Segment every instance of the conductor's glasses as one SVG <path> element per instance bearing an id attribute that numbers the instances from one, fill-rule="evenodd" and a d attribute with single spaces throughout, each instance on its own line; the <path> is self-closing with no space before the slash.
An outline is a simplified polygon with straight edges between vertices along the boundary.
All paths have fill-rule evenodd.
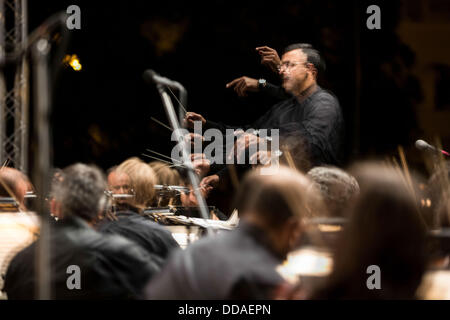
<path id="1" fill-rule="evenodd" d="M 299 62 L 283 62 L 285 63 L 281 63 L 277 68 L 277 69 L 280 73 L 282 70 L 286 70 L 288 71 L 297 66 L 303 64 Z M 302 63 L 306 66 L 309 64 L 307 63 Z"/>

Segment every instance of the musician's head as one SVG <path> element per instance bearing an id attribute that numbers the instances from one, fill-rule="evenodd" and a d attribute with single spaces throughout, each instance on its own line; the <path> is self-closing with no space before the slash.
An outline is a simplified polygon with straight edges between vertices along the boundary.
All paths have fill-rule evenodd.
<path id="1" fill-rule="evenodd" d="M 150 206 L 153 200 L 155 193 L 154 186 L 156 183 L 156 176 L 153 169 L 149 165 L 138 158 L 134 157 L 125 161 L 118 166 L 117 171 L 126 173 L 129 176 L 134 196 L 129 204 L 133 205 L 136 209 L 142 210 Z"/>
<path id="2" fill-rule="evenodd" d="M 59 218 L 67 218 L 73 216 L 81 218 L 90 223 L 95 223 L 104 209 L 107 203 L 107 198 L 104 192 L 106 188 L 106 182 L 103 174 L 101 170 L 95 166 L 77 163 L 62 170 L 59 174 L 58 178 L 53 181 L 51 191 L 51 212 Z"/>
<path id="3" fill-rule="evenodd" d="M 159 161 L 153 161 L 148 164 L 154 170 L 156 177 L 156 184 L 160 185 L 173 186 L 180 186 L 184 183 L 178 171 L 172 168 L 167 164 L 163 162 Z M 180 198 L 178 192 L 164 192 L 160 193 L 158 191 L 153 200 L 152 206 L 159 207 L 165 207 L 169 205 L 176 205 L 180 203 Z M 186 196 L 183 192 L 181 197 Z"/>
<path id="4" fill-rule="evenodd" d="M 255 170 L 248 174 L 241 185 L 236 198 L 236 206 L 242 221 L 256 226 L 263 230 L 268 236 L 278 253 L 285 255 L 297 245 L 300 237 L 304 229 L 304 220 L 310 216 L 310 203 L 311 183 L 304 175 L 297 171 L 281 165 L 278 169 L 274 168 L 273 174 L 261 174 L 260 169 Z"/>
<path id="5" fill-rule="evenodd" d="M 360 194 L 350 207 L 349 214 L 349 222 L 345 225 L 343 233 L 335 255 L 334 269 L 329 281 L 331 286 L 337 286 L 345 292 L 351 298 L 368 298 L 376 296 L 389 299 L 396 298 L 413 298 L 427 264 L 427 243 L 426 226 L 419 212 L 415 199 L 402 174 L 395 169 L 382 164 L 374 163 L 362 163 L 352 167 L 350 171 L 358 181 L 360 186 Z M 371 264 L 380 267 L 382 290 L 368 290 L 366 284 L 368 276 L 367 269 Z"/>
<path id="6" fill-rule="evenodd" d="M 24 198 L 31 185 L 29 179 L 23 173 L 16 169 L 7 167 L 2 167 L 0 170 L 0 197 L 14 197 L 18 201 L 20 205 L 24 205 Z"/>
<path id="7" fill-rule="evenodd" d="M 172 168 L 167 164 L 160 161 L 153 161 L 149 163 L 150 167 L 154 170 L 157 179 L 156 184 L 163 185 L 180 185 L 183 183 L 182 179 L 180 175 L 176 170 Z"/>
<path id="8" fill-rule="evenodd" d="M 303 43 L 297 43 L 288 46 L 285 48 L 281 58 L 281 65 L 279 70 L 280 75 L 283 81 L 283 86 L 286 91 L 296 96 L 300 95 L 300 93 L 316 82 L 318 72 L 325 71 L 325 64 L 322 59 L 319 52 L 309 44 Z"/>
<path id="9" fill-rule="evenodd" d="M 130 178 L 125 172 L 117 170 L 118 166 L 114 166 L 107 171 L 107 175 L 108 189 L 114 194 L 129 194 L 131 191 L 131 185 Z"/>
<path id="10" fill-rule="evenodd" d="M 359 193 L 359 187 L 358 183 L 354 177 L 340 168 L 328 166 L 318 166 L 308 171 L 307 175 L 312 181 L 323 199 L 326 208 L 326 212 L 318 213 L 320 215 L 334 217 L 344 217 L 346 214 L 345 210 L 348 206 L 356 197 Z"/>
<path id="11" fill-rule="evenodd" d="M 113 194 L 122 194 L 129 195 L 133 193 L 133 188 L 132 190 L 130 178 L 127 173 L 123 172 L 124 171 L 117 170 L 118 166 L 114 166 L 107 170 L 107 176 L 108 190 Z M 126 205 L 129 201 L 129 199 L 123 198 L 115 198 L 114 203 L 119 209 L 122 205 Z"/>

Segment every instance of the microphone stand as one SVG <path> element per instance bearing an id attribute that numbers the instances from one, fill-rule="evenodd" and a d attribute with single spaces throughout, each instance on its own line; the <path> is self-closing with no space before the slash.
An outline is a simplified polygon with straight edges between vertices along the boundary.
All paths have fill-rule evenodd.
<path id="1" fill-rule="evenodd" d="M 49 55 L 51 48 L 51 44 L 49 40 L 51 31 L 56 27 L 60 25 L 64 25 L 66 15 L 63 13 L 56 13 L 48 19 L 30 35 L 26 44 L 22 50 L 23 54 L 30 48 L 34 68 L 33 77 L 33 94 L 35 107 L 34 122 L 34 133 L 36 145 L 34 149 L 34 167 L 32 179 L 37 189 L 41 194 L 38 200 L 36 211 L 41 217 L 40 235 L 37 241 L 35 264 L 37 273 L 37 285 L 35 294 L 37 299 L 44 300 L 49 300 L 51 296 L 50 239 L 50 216 L 48 213 L 48 206 L 45 197 L 49 192 L 49 179 L 53 161 L 52 153 L 50 145 L 51 141 L 49 118 L 52 103 L 51 86 L 52 82 L 50 77 L 56 75 L 50 73 L 49 60 Z"/>
<path id="2" fill-rule="evenodd" d="M 157 83 L 156 85 L 161 98 L 170 124 L 176 137 L 176 139 L 181 146 L 182 156 L 182 164 L 187 170 L 189 180 L 193 188 L 194 194 L 199 204 L 199 210 L 201 215 L 204 220 L 209 219 L 206 201 L 200 191 L 198 178 L 194 171 L 185 140 L 180 131 L 180 127 L 173 106 L 172 102 L 169 96 L 165 90 L 163 84 Z M 211 234 L 211 230 L 207 227 L 206 230 L 207 234 Z"/>
<path id="3" fill-rule="evenodd" d="M 47 204 L 45 198 L 49 190 L 49 185 L 50 169 L 52 165 L 52 158 L 50 146 L 50 135 L 49 118 L 51 103 L 51 92 L 50 71 L 48 57 L 51 47 L 49 40 L 50 33 L 57 27 L 64 24 L 67 16 L 64 12 L 58 12 L 47 19 L 28 36 L 26 40 L 18 50 L 9 57 L 0 57 L 0 70 L 9 64 L 18 64 L 24 56 L 31 52 L 32 62 L 34 67 L 33 80 L 33 95 L 35 107 L 34 124 L 34 135 L 36 145 L 33 150 L 34 154 L 34 168 L 32 176 L 32 181 L 42 195 L 38 199 L 36 211 L 40 217 L 40 235 L 37 241 L 35 260 L 35 265 L 37 273 L 37 285 L 35 293 L 36 298 L 43 300 L 51 299 L 50 277 L 50 215 L 47 214 Z M 68 32 L 61 32 L 65 35 Z"/>
<path id="4" fill-rule="evenodd" d="M 178 108 L 179 123 L 183 123 L 183 120 L 185 116 L 184 109 L 187 107 L 185 107 L 187 104 L 187 92 L 185 88 L 180 83 L 179 90 L 179 110 Z"/>
<path id="5" fill-rule="evenodd" d="M 35 160 L 33 174 L 34 182 L 41 195 L 38 200 L 37 211 L 41 218 L 40 238 L 37 242 L 36 268 L 38 279 L 38 285 L 35 293 L 37 298 L 43 300 L 47 300 L 51 298 L 50 280 L 50 225 L 45 198 L 49 190 L 48 179 L 51 166 L 49 121 L 50 103 L 50 90 L 48 56 L 50 49 L 50 45 L 47 39 L 41 38 L 32 49 L 33 62 L 35 71 L 33 80 L 35 105 L 34 128 L 37 145 L 37 156 Z"/>

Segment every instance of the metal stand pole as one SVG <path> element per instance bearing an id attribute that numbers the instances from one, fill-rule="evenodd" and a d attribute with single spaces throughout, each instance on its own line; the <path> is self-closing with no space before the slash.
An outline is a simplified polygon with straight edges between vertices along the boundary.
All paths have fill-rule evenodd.
<path id="1" fill-rule="evenodd" d="M 51 298 L 50 277 L 50 216 L 47 209 L 47 204 L 45 199 L 49 192 L 49 184 L 50 170 L 52 163 L 52 159 L 50 147 L 50 132 L 49 123 L 50 99 L 50 86 L 49 77 L 48 54 L 50 50 L 50 45 L 47 39 L 42 38 L 36 42 L 33 48 L 34 77 L 33 81 L 34 91 L 35 110 L 34 121 L 34 134 L 36 138 L 38 154 L 34 164 L 35 168 L 33 171 L 33 180 L 40 194 L 37 211 L 41 218 L 41 230 L 39 239 L 37 243 L 36 266 L 38 281 L 38 285 L 36 289 L 36 298 L 42 300 L 47 300 Z"/>
<path id="2" fill-rule="evenodd" d="M 170 98 L 166 91 L 164 90 L 164 86 L 160 84 L 157 84 L 157 88 L 161 96 L 164 107 L 170 124 L 176 136 L 176 139 L 181 146 L 182 154 L 183 164 L 188 171 L 188 178 L 193 188 L 197 201 L 198 201 L 200 213 L 203 219 L 207 219 L 209 218 L 207 206 L 206 202 L 203 196 L 200 191 L 198 178 L 195 173 L 189 155 L 188 149 L 183 136 L 181 133 L 180 127 Z M 211 229 L 207 228 L 207 234 L 211 233 Z"/>
<path id="3" fill-rule="evenodd" d="M 179 96 L 180 104 L 178 109 L 179 117 L 179 123 L 182 124 L 185 116 L 185 112 L 184 111 L 187 105 L 187 92 L 183 86 L 180 86 L 179 91 Z"/>

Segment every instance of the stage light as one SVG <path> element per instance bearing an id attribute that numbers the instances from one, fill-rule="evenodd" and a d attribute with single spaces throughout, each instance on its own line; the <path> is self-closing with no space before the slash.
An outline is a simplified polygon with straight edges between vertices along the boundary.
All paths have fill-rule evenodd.
<path id="1" fill-rule="evenodd" d="M 76 54 L 71 54 L 73 55 L 66 55 L 63 59 L 63 63 L 68 66 L 72 67 L 73 70 L 78 71 L 82 70 L 82 66 L 78 57 Z"/>
<path id="2" fill-rule="evenodd" d="M 70 63 L 70 64 L 75 71 L 78 71 L 82 69 L 82 68 L 81 64 L 80 64 L 78 59 L 73 59 Z"/>

